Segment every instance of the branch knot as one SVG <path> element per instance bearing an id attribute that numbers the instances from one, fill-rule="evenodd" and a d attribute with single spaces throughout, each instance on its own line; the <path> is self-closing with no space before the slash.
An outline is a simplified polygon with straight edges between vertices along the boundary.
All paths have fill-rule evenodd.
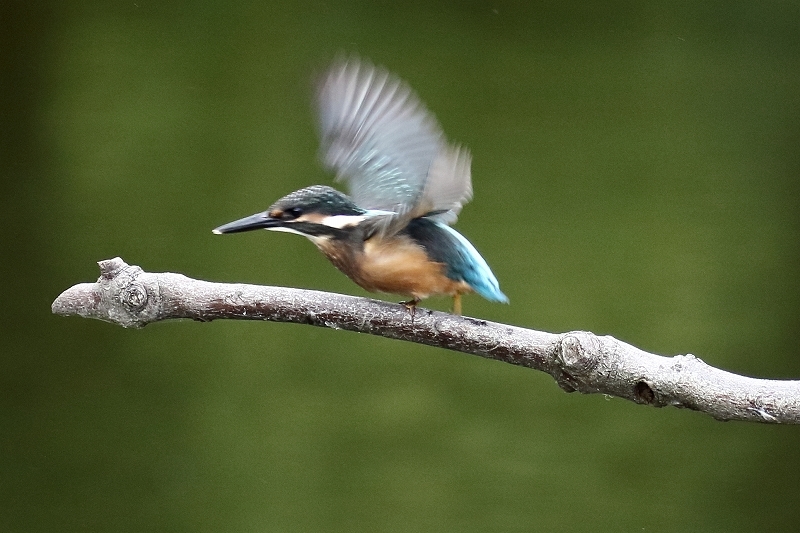
<path id="1" fill-rule="evenodd" d="M 593 370 L 597 367 L 601 344 L 597 336 L 589 332 L 581 331 L 573 331 L 562 336 L 556 349 L 556 360 L 559 372 L 554 376 L 562 388 L 569 392 L 586 389 L 586 379 Z"/>

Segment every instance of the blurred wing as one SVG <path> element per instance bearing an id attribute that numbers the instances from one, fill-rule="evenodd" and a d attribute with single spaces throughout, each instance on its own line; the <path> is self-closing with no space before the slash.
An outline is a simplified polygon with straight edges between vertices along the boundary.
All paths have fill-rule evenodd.
<path id="1" fill-rule="evenodd" d="M 317 89 L 317 100 L 321 138 L 321 158 L 326 167 L 336 172 L 336 179 L 347 181 L 354 201 L 365 209 L 390 211 L 398 215 L 384 222 L 398 230 L 407 219 L 434 211 L 451 212 L 452 220 L 471 193 L 468 151 L 447 145 L 436 120 L 406 83 L 383 69 L 354 58 L 337 60 L 323 77 Z"/>
<path id="2" fill-rule="evenodd" d="M 431 217 L 447 224 L 454 224 L 463 205 L 467 203 L 472 197 L 471 172 L 471 153 L 465 148 L 460 146 L 442 145 L 432 165 L 419 206 L 415 210 L 418 216 L 433 212 L 438 213 Z"/>

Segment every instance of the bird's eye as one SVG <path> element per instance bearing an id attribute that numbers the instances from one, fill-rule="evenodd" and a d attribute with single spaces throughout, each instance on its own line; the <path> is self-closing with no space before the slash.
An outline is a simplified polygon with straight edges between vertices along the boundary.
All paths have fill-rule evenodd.
<path id="1" fill-rule="evenodd" d="M 284 212 L 284 218 L 289 219 L 295 219 L 302 215 L 302 209 L 295 207 L 291 207 L 293 208 L 286 209 Z"/>

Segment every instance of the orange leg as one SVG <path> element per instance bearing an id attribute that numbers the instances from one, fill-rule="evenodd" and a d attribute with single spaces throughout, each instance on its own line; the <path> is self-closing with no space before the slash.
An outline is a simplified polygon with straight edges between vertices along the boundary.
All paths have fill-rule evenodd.
<path id="1" fill-rule="evenodd" d="M 461 315 L 462 308 L 461 303 L 461 293 L 457 293 L 453 295 L 453 314 L 457 315 Z"/>

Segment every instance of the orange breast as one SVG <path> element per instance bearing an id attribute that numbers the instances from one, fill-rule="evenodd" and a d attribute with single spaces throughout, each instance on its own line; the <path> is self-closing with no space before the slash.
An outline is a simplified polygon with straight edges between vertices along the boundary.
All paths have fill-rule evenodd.
<path id="1" fill-rule="evenodd" d="M 363 283 L 358 283 L 366 289 L 411 296 L 415 298 L 423 298 L 433 295 L 453 295 L 472 291 L 466 283 L 452 280 L 445 275 L 445 264 L 433 262 L 428 258 L 423 248 L 416 244 L 410 238 L 394 236 L 389 243 L 375 238 L 365 241 L 363 257 L 359 268 Z"/>
<path id="2" fill-rule="evenodd" d="M 331 262 L 363 288 L 369 291 L 378 291 L 412 297 L 419 299 L 434 295 L 453 295 L 473 292 L 470 286 L 461 281 L 454 281 L 445 275 L 446 268 L 444 264 L 430 261 L 422 247 L 416 244 L 408 236 L 394 236 L 387 241 L 376 236 L 364 242 L 363 250 L 343 256 L 340 250 L 335 250 L 323 245 L 318 245 Z"/>

